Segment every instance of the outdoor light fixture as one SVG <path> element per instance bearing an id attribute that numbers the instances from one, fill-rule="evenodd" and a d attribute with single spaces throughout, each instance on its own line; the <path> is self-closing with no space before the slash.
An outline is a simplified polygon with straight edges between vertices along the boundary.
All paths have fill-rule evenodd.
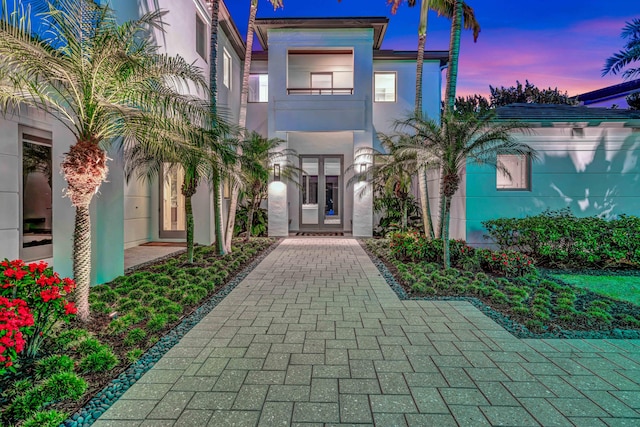
<path id="1" fill-rule="evenodd" d="M 366 172 L 367 168 L 367 164 L 366 163 L 362 163 L 361 165 L 360 163 L 360 172 L 361 174 Z"/>
<path id="2" fill-rule="evenodd" d="M 274 177 L 274 181 L 280 181 L 281 173 L 280 165 L 281 164 L 278 163 L 274 164 L 274 173 L 273 171 Z"/>

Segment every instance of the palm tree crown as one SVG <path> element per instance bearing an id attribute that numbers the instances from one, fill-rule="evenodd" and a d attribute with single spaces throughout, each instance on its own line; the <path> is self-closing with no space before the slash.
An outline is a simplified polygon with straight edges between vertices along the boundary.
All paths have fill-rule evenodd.
<path id="1" fill-rule="evenodd" d="M 636 18 L 626 24 L 621 33 L 622 37 L 628 40 L 624 47 L 624 49 L 608 58 L 603 69 L 603 76 L 610 73 L 617 74 L 632 63 L 640 62 L 640 19 Z M 640 75 L 640 67 L 626 69 L 621 75 L 626 79 L 630 79 Z"/>

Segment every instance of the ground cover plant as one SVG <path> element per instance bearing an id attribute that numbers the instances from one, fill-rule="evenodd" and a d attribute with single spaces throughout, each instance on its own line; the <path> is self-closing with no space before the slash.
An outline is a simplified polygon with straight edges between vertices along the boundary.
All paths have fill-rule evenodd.
<path id="1" fill-rule="evenodd" d="M 371 239 L 365 242 L 370 253 L 382 260 L 410 297 L 456 298 L 463 297 L 475 298 L 517 324 L 528 333 L 567 336 L 573 331 L 598 331 L 604 335 L 640 337 L 640 307 L 631 303 L 617 300 L 561 281 L 539 271 L 530 257 L 514 251 L 479 249 L 471 248 L 461 241 L 452 241 L 451 260 L 453 268 L 442 269 L 441 241 L 424 239 L 419 233 L 392 233 L 388 239 Z"/>
<path id="2" fill-rule="evenodd" d="M 69 416 L 84 406 L 93 396 L 140 357 L 164 335 L 209 298 L 224 288 L 232 277 L 274 243 L 274 239 L 256 238 L 246 242 L 235 241 L 233 253 L 222 256 L 216 255 L 216 247 L 196 247 L 193 264 L 188 262 L 185 254 L 168 258 L 116 279 L 110 283 L 93 287 L 90 297 L 92 321 L 88 324 L 71 320 L 73 305 L 61 297 L 67 296 L 61 286 L 72 285 L 64 279 L 60 279 L 59 298 L 47 300 L 50 308 L 52 303 L 59 304 L 71 313 L 58 315 L 59 319 L 40 336 L 38 355 L 26 361 L 18 357 L 21 364 L 14 372 L 6 372 L 0 376 L 0 425 L 57 426 Z M 30 330 L 25 332 L 26 341 L 19 356 L 25 354 L 31 338 Z M 4 312 L 0 306 L 0 328 Z M 48 270 L 45 274 L 58 278 Z M 48 286 L 43 291 L 54 292 Z M 0 331 L 0 339 L 7 335 Z M 50 298 L 47 292 L 42 299 Z"/>

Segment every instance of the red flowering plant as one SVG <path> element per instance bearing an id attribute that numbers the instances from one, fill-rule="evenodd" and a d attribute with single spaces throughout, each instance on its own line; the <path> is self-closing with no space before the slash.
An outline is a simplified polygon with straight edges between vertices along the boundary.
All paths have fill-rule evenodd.
<path id="1" fill-rule="evenodd" d="M 505 250 L 494 251 L 488 250 L 480 250 L 480 260 L 482 269 L 487 272 L 508 277 L 522 276 L 535 272 L 534 260 L 530 257 L 517 251 Z"/>
<path id="2" fill-rule="evenodd" d="M 43 262 L 27 264 L 21 260 L 10 261 L 6 259 L 0 263 L 0 296 L 23 301 L 32 314 L 32 325 L 26 326 L 21 329 L 22 335 L 26 337 L 24 346 L 25 356 L 33 359 L 37 354 L 44 340 L 48 335 L 55 324 L 61 321 L 67 322 L 75 316 L 77 310 L 73 302 L 70 302 L 67 298 L 75 288 L 75 282 L 69 278 L 62 278 Z"/>
<path id="3" fill-rule="evenodd" d="M 25 345 L 25 341 L 23 333 L 24 329 L 33 326 L 34 322 L 33 316 L 26 304 L 26 302 L 20 299 L 10 299 L 0 296 L 0 376 L 9 371 L 16 372 L 13 363 L 17 357 L 17 354 L 23 351 Z"/>

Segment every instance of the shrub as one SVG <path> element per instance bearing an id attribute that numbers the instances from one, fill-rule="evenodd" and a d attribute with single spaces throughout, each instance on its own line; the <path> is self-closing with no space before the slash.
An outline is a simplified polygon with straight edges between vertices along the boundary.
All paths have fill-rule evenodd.
<path id="1" fill-rule="evenodd" d="M 65 350 L 76 346 L 82 341 L 87 339 L 91 337 L 91 334 L 86 329 L 75 328 L 63 331 L 54 339 L 58 349 Z"/>
<path id="2" fill-rule="evenodd" d="M 534 258 L 538 264 L 549 266 L 580 266 L 593 267 L 616 266 L 640 267 L 640 217 L 621 215 L 618 219 L 607 220 L 597 217 L 576 218 L 567 207 L 557 211 L 547 210 L 538 215 L 524 218 L 503 218 L 483 222 L 483 226 L 487 229 L 489 237 L 503 249 L 516 249 Z"/>
<path id="3" fill-rule="evenodd" d="M 76 350 L 81 356 L 85 356 L 89 354 L 95 353 L 102 350 L 105 346 L 101 342 L 94 338 L 89 338 L 81 342 L 80 342 L 76 349 Z"/>
<path id="4" fill-rule="evenodd" d="M 168 316 L 165 314 L 155 314 L 147 323 L 146 328 L 151 332 L 156 332 L 161 330 L 167 325 L 168 321 Z"/>
<path id="5" fill-rule="evenodd" d="M 50 377 L 41 385 L 41 392 L 46 400 L 46 403 L 52 403 L 67 399 L 77 400 L 84 394 L 88 386 L 85 380 L 81 378 L 74 373 L 70 372 L 61 372 Z"/>
<path id="6" fill-rule="evenodd" d="M 74 362 L 68 355 L 53 355 L 42 359 L 37 362 L 35 370 L 35 377 L 38 379 L 48 378 L 57 373 L 62 372 L 73 372 Z"/>
<path id="7" fill-rule="evenodd" d="M 100 351 L 87 355 L 80 363 L 80 369 L 84 372 L 96 372 L 96 373 L 109 371 L 115 367 L 119 362 L 116 356 L 111 349 L 104 347 Z"/>
<path id="8" fill-rule="evenodd" d="M 140 343 L 144 341 L 147 335 L 147 334 L 143 329 L 139 328 L 135 328 L 128 332 L 127 336 L 124 341 L 125 346 L 131 346 Z"/>
<path id="9" fill-rule="evenodd" d="M 61 321 L 68 322 L 75 316 L 77 310 L 74 304 L 67 299 L 77 286 L 71 278 L 62 278 L 43 262 L 27 264 L 21 260 L 10 261 L 6 259 L 0 263 L 0 276 L 5 280 L 0 289 L 0 338 L 5 341 L 0 352 L 0 362 L 3 370 L 11 367 L 12 362 L 8 357 L 13 358 L 24 349 L 26 356 L 30 358 L 36 357 L 44 340 L 48 336 L 55 324 Z"/>
<path id="10" fill-rule="evenodd" d="M 136 348 L 127 352 L 126 356 L 128 361 L 132 363 L 138 360 L 144 353 L 144 351 L 138 348 Z"/>
<path id="11" fill-rule="evenodd" d="M 65 421 L 69 414 L 55 410 L 50 410 L 48 411 L 43 411 L 35 413 L 32 417 L 25 421 L 22 425 L 22 427 L 57 427 Z"/>
<path id="12" fill-rule="evenodd" d="M 480 262 L 483 270 L 493 274 L 502 275 L 507 277 L 522 276 L 529 274 L 536 270 L 533 260 L 529 257 L 519 252 L 508 250 L 494 251 L 486 250 L 479 250 Z"/>

